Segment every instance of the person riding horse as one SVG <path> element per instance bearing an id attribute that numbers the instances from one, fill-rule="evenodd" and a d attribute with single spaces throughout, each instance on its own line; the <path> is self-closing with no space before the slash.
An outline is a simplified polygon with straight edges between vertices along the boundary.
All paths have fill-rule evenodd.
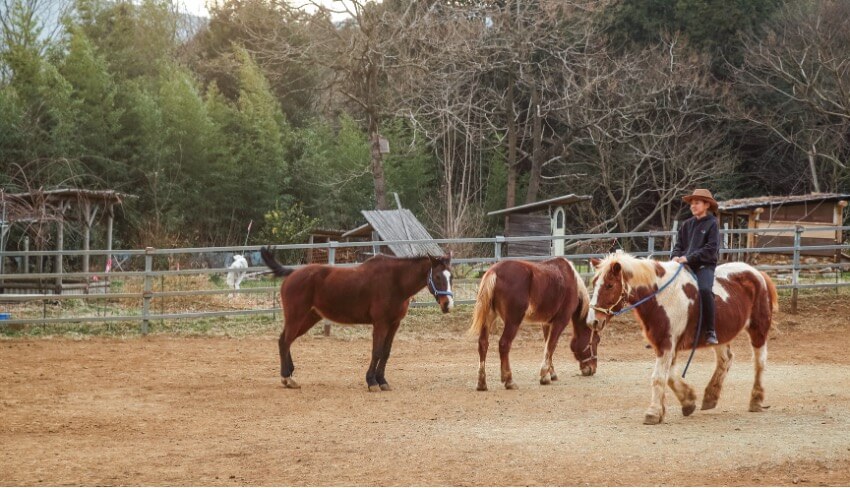
<path id="1" fill-rule="evenodd" d="M 708 189 L 697 189 L 682 199 L 689 204 L 693 217 L 685 220 L 678 232 L 678 237 L 672 253 L 672 260 L 678 263 L 687 264 L 696 275 L 698 284 L 702 320 L 700 326 L 706 338 L 706 342 L 711 345 L 718 344 L 715 328 L 715 303 L 712 289 L 714 284 L 715 270 L 719 258 L 720 238 L 717 220 L 715 215 L 719 206 Z"/>

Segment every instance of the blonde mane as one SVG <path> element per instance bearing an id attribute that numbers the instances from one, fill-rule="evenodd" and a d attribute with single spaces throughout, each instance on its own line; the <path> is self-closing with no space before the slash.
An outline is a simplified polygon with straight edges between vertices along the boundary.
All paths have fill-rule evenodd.
<path id="1" fill-rule="evenodd" d="M 626 283 L 631 287 L 650 287 L 658 282 L 655 267 L 656 261 L 643 258 L 638 258 L 624 252 L 616 252 L 608 255 L 603 259 L 597 267 L 594 279 L 599 276 L 606 274 L 614 263 L 619 263 Z"/>

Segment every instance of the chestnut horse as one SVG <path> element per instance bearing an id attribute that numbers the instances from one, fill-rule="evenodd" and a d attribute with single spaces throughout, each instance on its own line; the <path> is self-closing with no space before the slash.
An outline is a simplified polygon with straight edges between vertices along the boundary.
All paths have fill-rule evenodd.
<path id="1" fill-rule="evenodd" d="M 499 343 L 499 350 L 501 362 L 501 380 L 507 389 L 517 389 L 512 377 L 509 359 L 511 345 L 523 320 L 543 324 L 544 346 L 544 356 L 540 371 L 540 383 L 545 385 L 558 379 L 552 363 L 552 357 L 560 336 L 568 323 L 572 322 L 574 331 L 571 347 L 580 367 L 582 374 L 586 376 L 594 374 L 596 369 L 596 347 L 600 339 L 586 324 L 589 302 L 588 292 L 583 280 L 569 261 L 560 257 L 537 263 L 514 260 L 500 262 L 490 268 L 483 276 L 479 286 L 472 324 L 469 333 L 479 337 L 479 365 L 477 390 L 487 391 L 485 363 L 489 342 L 489 337 L 498 314 L 505 324 Z"/>
<path id="2" fill-rule="evenodd" d="M 679 352 L 692 349 L 700 315 L 699 295 L 696 281 L 690 272 L 677 263 L 635 258 L 627 253 L 617 252 L 601 260 L 593 259 L 592 264 L 596 268 L 588 324 L 600 331 L 616 312 L 635 305 L 633 310 L 647 340 L 655 350 L 656 360 L 652 378 L 651 402 L 644 419 L 644 424 L 659 424 L 665 415 L 665 386 L 669 385 L 680 402 L 684 416 L 694 413 L 696 398 L 695 390 L 679 376 L 675 363 Z M 767 357 L 767 338 L 778 303 L 775 285 L 767 275 L 744 263 L 732 262 L 716 267 L 714 289 L 716 308 L 716 332 L 720 344 L 712 346 L 716 356 L 716 368 L 705 390 L 701 409 L 706 410 L 716 407 L 733 355 L 729 344 L 744 328 L 749 335 L 754 354 L 755 379 L 749 406 L 751 412 L 763 411 L 764 392 L 762 379 Z M 698 347 L 708 347 L 703 337 L 699 337 Z"/>
<path id="3" fill-rule="evenodd" d="M 451 254 L 440 257 L 420 257 L 400 258 L 378 255 L 357 266 L 347 268 L 313 264 L 296 269 L 284 267 L 275 260 L 269 248 L 261 248 L 261 257 L 275 276 L 288 277 L 281 285 L 280 293 L 284 316 L 284 327 L 279 339 L 282 384 L 288 388 L 300 388 L 292 378 L 294 367 L 290 347 L 294 340 L 304 334 L 322 318 L 344 324 L 373 324 L 372 355 L 366 378 L 369 391 L 391 390 L 385 378 L 385 369 L 395 335 L 402 319 L 406 316 L 411 298 L 426 286 L 439 304 L 443 313 L 447 313 L 454 305 L 451 289 Z"/>

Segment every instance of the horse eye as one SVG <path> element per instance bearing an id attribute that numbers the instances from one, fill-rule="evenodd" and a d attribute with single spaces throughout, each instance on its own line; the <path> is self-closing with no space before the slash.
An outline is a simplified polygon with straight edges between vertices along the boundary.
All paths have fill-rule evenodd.
<path id="1" fill-rule="evenodd" d="M 606 289 L 609 289 L 613 288 L 613 284 L 609 284 L 611 283 L 605 285 Z"/>

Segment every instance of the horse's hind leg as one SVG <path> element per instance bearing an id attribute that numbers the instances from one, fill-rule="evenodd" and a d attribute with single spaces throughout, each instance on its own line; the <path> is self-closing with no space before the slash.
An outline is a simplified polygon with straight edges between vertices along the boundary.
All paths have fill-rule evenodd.
<path id="1" fill-rule="evenodd" d="M 299 337 L 305 333 L 318 322 L 321 318 L 315 311 L 311 310 L 301 315 L 295 312 L 285 312 L 285 322 L 283 330 L 279 338 L 279 350 L 281 366 L 281 381 L 284 387 L 289 388 L 301 388 L 292 378 L 295 367 L 291 354 L 291 345 L 295 339 Z"/>
<path id="2" fill-rule="evenodd" d="M 767 355 L 766 333 L 761 332 L 757 327 L 752 327 L 748 329 L 751 340 L 751 345 L 753 349 L 754 373 L 754 382 L 749 407 L 749 411 L 754 412 L 759 412 L 768 407 L 763 406 L 764 398 L 764 390 L 762 384 L 762 379 L 763 373 L 766 367 Z"/>
<path id="3" fill-rule="evenodd" d="M 552 360 L 551 356 L 552 352 L 549 345 L 553 328 L 552 324 L 546 323 L 548 324 L 543 324 L 542 329 L 544 338 L 543 359 L 540 369 L 540 385 L 547 385 L 551 383 L 553 373 Z"/>
<path id="4" fill-rule="evenodd" d="M 480 391 L 487 391 L 487 388 L 485 362 L 489 345 L 489 324 L 485 324 L 482 328 L 479 334 L 478 346 L 479 356 L 479 364 L 477 390 Z"/>
<path id="5" fill-rule="evenodd" d="M 375 377 L 381 390 L 386 391 L 392 390 L 385 377 L 385 370 L 386 364 L 390 355 L 394 337 L 400 325 L 400 320 L 396 321 L 397 322 L 392 323 L 384 340 L 384 344 L 382 348 L 381 356 L 377 367 Z"/>
<path id="6" fill-rule="evenodd" d="M 521 320 L 511 320 L 506 320 L 503 332 L 499 342 L 499 348 L 501 364 L 501 381 L 505 384 L 505 388 L 510 390 L 518 389 L 512 378 L 512 373 L 510 365 L 509 354 L 512 343 L 518 331 Z"/>
<path id="7" fill-rule="evenodd" d="M 676 358 L 674 357 L 673 362 L 668 380 L 668 385 L 673 391 L 682 406 L 682 412 L 684 416 L 689 416 L 696 410 L 696 394 L 694 389 L 682 379 L 675 364 Z"/>
<path id="8" fill-rule="evenodd" d="M 705 389 L 702 403 L 701 410 L 707 410 L 715 408 L 719 399 L 725 377 L 731 365 L 733 355 L 729 343 L 724 345 L 714 346 L 716 358 L 716 368 L 708 384 Z"/>

